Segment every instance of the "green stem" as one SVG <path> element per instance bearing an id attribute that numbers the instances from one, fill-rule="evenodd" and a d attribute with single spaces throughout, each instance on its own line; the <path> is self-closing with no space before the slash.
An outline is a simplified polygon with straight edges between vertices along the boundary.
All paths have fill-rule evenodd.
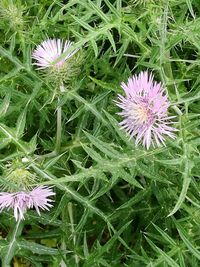
<path id="1" fill-rule="evenodd" d="M 60 151 L 61 146 L 62 130 L 62 108 L 63 107 L 59 106 L 59 98 L 58 96 L 58 100 L 57 115 L 57 125 L 56 140 L 55 151 L 57 155 Z M 61 81 L 60 87 L 60 91 L 62 94 L 65 90 L 64 85 Z"/>
<path id="2" fill-rule="evenodd" d="M 56 139 L 55 152 L 58 154 L 60 151 L 61 146 L 62 130 L 62 110 L 61 106 L 58 106 L 57 109 L 57 126 Z"/>
<path id="3" fill-rule="evenodd" d="M 67 219 L 67 210 L 65 206 L 62 211 L 62 215 L 63 227 L 64 227 L 63 229 L 66 234 L 67 235 L 63 235 L 62 237 L 61 248 L 62 251 L 66 251 L 67 246 L 66 245 L 66 236 L 67 236 L 71 233 L 67 233 L 68 230 L 67 229 L 68 227 L 65 228 L 66 224 L 68 220 Z M 66 255 L 63 255 L 63 259 L 61 260 L 60 267 L 67 267 L 66 260 Z"/>
<path id="4" fill-rule="evenodd" d="M 23 223 L 19 220 L 16 225 L 12 232 L 8 235 L 10 235 L 10 239 L 9 237 L 7 238 L 11 240 L 10 241 L 7 248 L 6 253 L 4 257 L 2 257 L 2 267 L 9 267 L 11 266 L 10 263 L 12 259 L 15 254 L 15 251 L 17 247 L 17 237 L 20 236 L 23 228 Z"/>
<path id="5" fill-rule="evenodd" d="M 61 247 L 62 251 L 65 251 L 66 249 L 66 242 L 69 243 L 66 240 L 66 236 L 68 236 L 67 237 L 72 236 L 72 240 L 74 248 L 74 253 L 75 265 L 72 265 L 78 267 L 79 265 L 79 258 L 77 254 L 76 253 L 75 247 L 76 245 L 76 234 L 74 225 L 73 210 L 73 204 L 70 202 L 68 202 L 67 205 L 67 209 L 63 209 L 62 213 L 62 217 L 63 225 L 65 225 L 63 229 L 66 235 L 63 236 Z M 67 267 L 66 261 L 66 257 L 65 255 L 60 264 L 60 267 Z M 70 240 L 71 242 L 71 239 Z"/>
<path id="6" fill-rule="evenodd" d="M 76 237 L 74 225 L 73 212 L 73 205 L 70 201 L 68 204 L 69 219 L 70 219 L 71 231 L 73 238 L 73 242 L 75 248 L 76 245 Z M 75 252 L 75 258 L 76 266 L 79 266 L 79 258 L 77 254 Z"/>
<path id="7" fill-rule="evenodd" d="M 62 130 L 62 107 L 60 106 L 59 105 L 60 100 L 58 96 L 57 116 L 57 121 L 56 138 L 56 142 L 54 151 L 51 152 L 43 155 L 36 155 L 37 159 L 39 160 L 43 160 L 45 158 L 50 158 L 55 156 L 59 154 L 61 149 Z M 62 94 L 65 90 L 63 83 L 61 83 L 60 86 L 60 91 Z"/>

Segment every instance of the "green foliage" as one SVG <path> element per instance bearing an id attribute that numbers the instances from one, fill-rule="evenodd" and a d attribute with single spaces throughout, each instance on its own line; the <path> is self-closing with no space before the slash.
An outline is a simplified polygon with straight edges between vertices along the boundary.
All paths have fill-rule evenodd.
<path id="1" fill-rule="evenodd" d="M 2 211 L 0 221 L 0 258 L 2 267 L 14 266 L 109 267 L 127 266 L 136 267 L 199 266 L 200 259 L 199 226 L 200 221 L 199 178 L 199 169 L 200 122 L 199 118 L 200 90 L 199 62 L 200 44 L 200 5 L 198 1 L 186 0 L 137 0 L 71 0 L 67 1 L 33 0 L 1 1 L 0 10 L 0 145 L 1 191 L 7 187 L 15 189 L 16 185 L 6 178 L 8 173 L 18 168 L 25 169 L 30 172 L 34 185 L 51 185 L 56 193 L 54 208 L 38 216 L 34 210 L 27 211 L 24 222 L 16 223 L 11 211 Z M 130 75 L 146 69 L 153 71 L 157 80 L 162 82 L 167 89 L 171 103 L 170 114 L 176 116 L 176 126 L 179 130 L 176 141 L 166 140 L 166 147 L 151 149 L 147 151 L 141 146 L 136 147 L 134 143 L 119 127 L 118 123 L 121 118 L 117 115 L 118 109 L 114 101 L 121 90 L 120 83 L 127 80 Z M 77 69 L 73 74 L 69 73 L 65 90 L 56 98 L 58 93 L 54 77 L 49 78 L 32 65 L 31 54 L 36 45 L 48 38 L 70 39 L 74 42 L 73 49 L 79 49 L 81 61 L 77 53 Z M 59 134 L 55 111 L 62 109 L 61 138 L 57 141 Z"/>

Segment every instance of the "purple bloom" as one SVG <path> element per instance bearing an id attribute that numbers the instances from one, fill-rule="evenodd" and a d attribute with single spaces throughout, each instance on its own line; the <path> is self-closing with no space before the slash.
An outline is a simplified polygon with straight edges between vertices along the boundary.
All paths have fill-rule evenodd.
<path id="1" fill-rule="evenodd" d="M 55 194 L 52 190 L 52 189 L 45 186 L 40 186 L 35 188 L 30 192 L 22 192 L 24 191 L 13 193 L 1 192 L 0 195 L 0 212 L 2 212 L 2 210 L 6 208 L 8 209 L 12 208 L 14 211 L 14 216 L 17 222 L 18 221 L 24 219 L 24 214 L 26 213 L 27 209 L 34 208 L 35 208 L 38 214 L 40 215 L 40 210 L 38 209 L 46 210 L 50 210 L 48 209 L 54 205 L 48 203 L 54 201 L 48 198 L 49 197 L 55 195 Z"/>
<path id="2" fill-rule="evenodd" d="M 151 144 L 155 147 L 155 145 L 160 146 L 161 144 L 165 145 L 165 137 L 163 136 L 168 136 L 174 139 L 177 138 L 173 132 L 178 130 L 169 125 L 173 123 L 169 120 L 174 117 L 169 117 L 167 112 L 170 104 L 167 97 L 166 93 L 161 84 L 153 80 L 153 75 L 146 72 L 142 72 L 138 75 L 135 75 L 128 79 L 128 83 L 126 85 L 124 82 L 121 84 L 126 96 L 118 95 L 118 99 L 117 104 L 123 111 L 117 114 L 122 115 L 123 121 L 119 124 L 130 134 L 130 138 L 135 137 L 136 141 L 135 140 L 136 145 L 141 142 L 148 150 Z"/>
<path id="3" fill-rule="evenodd" d="M 43 69 L 48 68 L 52 66 L 56 66 L 54 67 L 59 68 L 64 64 L 66 60 L 73 56 L 78 50 L 77 49 L 70 52 L 69 50 L 71 50 L 70 47 L 72 46 L 72 42 L 68 40 L 64 42 L 63 40 L 59 39 L 49 39 L 45 41 L 44 41 L 39 45 L 37 47 L 33 52 L 32 56 L 36 61 L 35 66 L 36 64 L 39 68 L 37 69 Z M 60 59 L 57 63 L 53 63 L 62 55 L 60 54 L 65 53 L 65 57 L 62 59 Z"/>

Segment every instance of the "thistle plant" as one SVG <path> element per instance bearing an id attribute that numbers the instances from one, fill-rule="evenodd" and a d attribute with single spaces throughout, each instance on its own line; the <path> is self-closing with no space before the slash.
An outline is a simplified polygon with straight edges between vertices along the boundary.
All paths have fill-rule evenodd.
<path id="1" fill-rule="evenodd" d="M 68 40 L 64 41 L 59 39 L 49 39 L 44 41 L 39 45 L 35 49 L 32 54 L 32 58 L 37 61 L 34 63 L 40 70 L 47 69 L 47 76 L 51 82 L 52 80 L 54 85 L 59 87 L 60 92 L 58 92 L 58 105 L 60 105 L 60 94 L 64 93 L 65 89 L 64 82 L 68 81 L 77 74 L 77 63 L 74 57 L 78 50 L 77 49 L 73 50 L 72 47 L 72 42 Z M 57 106 L 57 125 L 56 142 L 55 149 L 52 155 L 55 153 L 59 153 L 61 144 L 62 132 L 62 111 L 61 106 Z"/>
<path id="2" fill-rule="evenodd" d="M 200 100 L 199 60 L 200 48 L 200 8 L 199 1 L 185 0 L 178 1 L 174 0 L 85 0 L 65 1 L 1 0 L 0 5 L 0 145 L 0 267 L 24 266 L 39 267 L 43 266 L 54 267 L 148 267 L 196 267 L 200 265 L 199 225 L 200 221 L 200 182 L 199 178 L 200 130 L 199 110 Z"/>

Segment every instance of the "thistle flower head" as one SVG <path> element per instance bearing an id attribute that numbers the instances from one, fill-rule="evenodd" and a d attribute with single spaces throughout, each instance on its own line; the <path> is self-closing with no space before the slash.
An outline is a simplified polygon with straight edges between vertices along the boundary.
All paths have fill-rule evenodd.
<path id="1" fill-rule="evenodd" d="M 166 93 L 161 84 L 153 80 L 153 75 L 146 72 L 142 72 L 138 75 L 135 75 L 128 79 L 128 83 L 126 84 L 123 82 L 121 85 L 125 93 L 125 97 L 119 94 L 117 104 L 122 110 L 122 112 L 117 113 L 123 117 L 123 121 L 119 124 L 130 134 L 130 138 L 136 137 L 136 144 L 142 142 L 145 147 L 149 149 L 150 145 L 156 146 L 154 145 L 160 146 L 161 144 L 165 145 L 165 136 L 168 136 L 174 139 L 176 137 L 174 133 L 176 129 L 170 126 L 173 123 L 169 120 L 174 117 L 168 117 L 168 108 L 170 104 L 167 97 Z"/>
<path id="2" fill-rule="evenodd" d="M 34 51 L 33 50 L 32 57 L 37 61 L 34 64 L 38 66 L 38 69 L 43 69 L 51 67 L 58 69 L 62 68 L 63 67 L 66 60 L 67 60 L 75 54 L 78 50 L 71 51 L 72 42 L 68 40 L 64 41 L 60 39 L 49 39 L 44 41 L 39 45 L 38 45 Z M 58 58 L 64 53 L 65 53 L 65 55 L 62 59 L 58 60 Z"/>
<path id="3" fill-rule="evenodd" d="M 35 49 L 32 54 L 32 57 L 35 61 L 34 65 L 38 66 L 38 69 L 42 69 L 45 70 L 44 74 L 46 75 L 47 81 L 53 83 L 55 88 L 58 89 L 65 82 L 65 88 L 69 87 L 70 84 L 73 78 L 77 76 L 80 71 L 80 67 L 82 63 L 83 58 L 83 54 L 80 50 L 77 54 L 78 49 L 72 49 L 72 42 L 68 40 L 64 41 L 60 39 L 49 39 L 44 41 L 39 45 Z"/>
<path id="4" fill-rule="evenodd" d="M 35 188 L 31 191 L 22 191 L 13 193 L 1 192 L 0 195 L 0 212 L 1 212 L 5 209 L 13 209 L 16 221 L 20 221 L 24 219 L 24 214 L 26 213 L 27 209 L 35 208 L 38 214 L 40 215 L 40 209 L 43 210 L 48 210 L 54 205 L 50 204 L 53 200 L 49 199 L 49 197 L 55 195 L 55 193 L 51 190 L 53 189 L 44 186 L 40 186 Z"/>
<path id="5" fill-rule="evenodd" d="M 18 29 L 23 28 L 24 21 L 23 18 L 23 14 L 25 10 L 25 9 L 23 6 L 15 4 L 10 1 L 4 0 L 2 0 L 0 4 L 0 18 L 2 18 L 4 20 L 9 22 L 10 28 L 14 29 L 14 30 Z"/>

